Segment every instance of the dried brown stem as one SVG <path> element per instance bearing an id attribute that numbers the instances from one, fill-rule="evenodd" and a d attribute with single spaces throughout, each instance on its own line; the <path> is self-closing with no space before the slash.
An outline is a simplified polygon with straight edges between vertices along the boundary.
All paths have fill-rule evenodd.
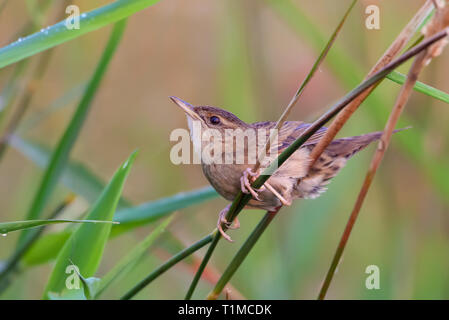
<path id="1" fill-rule="evenodd" d="M 318 299 L 324 299 L 341 258 L 352 230 L 372 182 L 388 147 L 395 127 L 404 108 L 410 97 L 419 75 L 422 70 L 430 61 L 433 58 L 440 54 L 443 48 L 447 43 L 447 37 L 445 37 L 417 55 L 410 69 L 405 83 L 401 89 L 393 109 L 390 115 L 378 145 L 378 147 L 374 155 L 360 191 L 332 261 L 331 265 L 321 288 Z M 425 33 L 427 38 L 444 29 L 448 35 L 449 29 L 449 11 L 447 7 L 444 8 L 436 6 L 438 10 L 436 15 L 427 26 Z"/>
<path id="2" fill-rule="evenodd" d="M 425 19 L 432 9 L 433 5 L 432 1 L 428 0 L 420 9 L 407 25 L 401 32 L 396 39 L 379 60 L 367 75 L 367 78 L 371 76 L 393 60 L 393 59 L 399 52 L 403 50 L 419 26 Z M 377 86 L 377 83 L 366 90 L 349 104 L 342 111 L 331 124 L 326 133 L 312 151 L 310 156 L 311 160 L 310 166 L 312 166 L 326 148 L 332 141 L 343 126 L 362 103 Z"/>

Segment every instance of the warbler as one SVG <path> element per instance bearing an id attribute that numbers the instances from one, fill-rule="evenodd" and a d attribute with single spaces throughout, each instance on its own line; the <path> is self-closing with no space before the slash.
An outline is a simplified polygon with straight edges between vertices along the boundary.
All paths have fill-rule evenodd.
<path id="1" fill-rule="evenodd" d="M 213 158 L 221 161 L 205 161 L 201 158 L 202 169 L 205 176 L 216 191 L 226 199 L 232 201 L 240 191 L 253 196 L 246 206 L 249 208 L 257 208 L 273 211 L 281 205 L 290 206 L 293 200 L 298 198 L 307 199 L 316 198 L 326 190 L 326 186 L 353 155 L 381 137 L 382 132 L 376 132 L 333 140 L 311 167 L 309 155 L 316 144 L 325 133 L 328 128 L 323 127 L 314 134 L 279 167 L 260 189 L 255 190 L 251 184 L 270 163 L 262 164 L 257 172 L 253 172 L 254 163 L 249 162 L 248 147 L 260 144 L 257 140 L 258 133 L 248 137 L 246 143 L 238 145 L 235 140 L 224 138 L 234 131 L 244 132 L 251 130 L 258 132 L 262 131 L 267 141 L 271 131 L 277 124 L 273 121 L 246 123 L 230 112 L 213 106 L 194 106 L 172 95 L 171 100 L 177 104 L 186 114 L 192 142 L 195 150 L 202 150 L 210 148 L 211 141 L 193 132 L 195 121 L 203 131 L 213 130 L 223 137 L 216 139 L 214 152 L 222 152 L 218 156 L 214 153 Z M 286 121 L 278 132 L 277 139 L 269 148 L 275 156 L 268 159 L 273 160 L 302 134 L 311 124 L 300 121 Z M 225 234 L 221 226 L 223 222 L 231 229 L 238 228 L 239 223 L 236 219 L 234 228 L 226 221 L 225 216 L 229 209 L 229 205 L 220 212 L 217 227 L 226 239 L 230 240 L 229 236 Z M 241 163 L 228 163 L 222 160 L 243 153 L 245 161 Z"/>

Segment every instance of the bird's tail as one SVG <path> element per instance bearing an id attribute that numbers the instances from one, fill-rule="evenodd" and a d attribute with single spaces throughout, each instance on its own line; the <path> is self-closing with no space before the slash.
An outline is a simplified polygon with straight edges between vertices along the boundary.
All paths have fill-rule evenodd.
<path id="1" fill-rule="evenodd" d="M 346 163 L 349 158 L 366 147 L 372 142 L 381 138 L 383 131 L 379 131 L 358 136 L 336 139 L 327 147 L 320 157 L 309 170 L 306 176 L 300 180 L 295 189 L 295 198 L 314 198 L 318 196 L 326 190 L 326 186 L 330 181 Z M 394 133 L 411 128 L 406 126 L 406 128 L 398 129 L 393 132 Z M 308 147 L 313 149 L 313 145 Z"/>

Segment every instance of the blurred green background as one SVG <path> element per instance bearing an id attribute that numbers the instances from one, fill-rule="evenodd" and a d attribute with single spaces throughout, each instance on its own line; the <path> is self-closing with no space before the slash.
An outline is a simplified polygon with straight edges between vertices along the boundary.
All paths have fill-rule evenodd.
<path id="1" fill-rule="evenodd" d="M 187 128 L 184 115 L 167 97 L 175 95 L 197 105 L 215 105 L 231 111 L 247 122 L 277 119 L 305 76 L 349 5 L 350 1 L 318 0 L 246 0 L 201 1 L 165 0 L 132 16 L 70 158 L 82 163 L 104 181 L 108 181 L 121 162 L 137 147 L 140 151 L 124 188 L 124 197 L 137 204 L 208 185 L 199 165 L 173 165 L 170 161 L 170 132 L 176 128 Z M 449 105 L 415 91 L 405 110 L 400 126 L 413 125 L 413 129 L 395 136 L 371 188 L 327 296 L 332 299 L 449 299 L 449 146 Z M 362 182 L 374 149 L 374 144 L 352 159 L 329 186 L 329 190 L 317 200 L 297 201 L 289 208 L 283 208 L 231 281 L 231 294 L 251 299 L 316 299 Z M 359 1 L 350 16 L 330 53 L 290 116 L 292 120 L 312 121 L 349 90 L 358 84 L 423 3 L 417 0 Z M 92 75 L 111 29 L 106 27 L 55 48 L 47 70 L 17 131 L 20 136 L 53 149 L 64 130 L 81 96 L 81 88 Z M 223 199 L 215 198 L 207 202 L 180 210 L 169 228 L 132 272 L 127 273 L 105 292 L 103 298 L 116 299 L 172 254 L 201 238 L 215 227 L 218 211 L 228 203 Z M 9 147 L 0 163 L 0 221 L 23 220 L 42 177 L 42 170 L 15 148 Z M 356 135 L 383 128 L 401 86 L 386 79 L 345 126 L 340 136 Z M 56 0 L 41 18 L 33 9 L 40 1 L 8 0 L 0 14 L 0 48 L 12 42 L 29 20 L 36 19 L 39 29 L 59 21 L 65 14 Z M 200 281 L 194 298 L 204 298 L 216 281 L 215 270 L 219 275 L 262 216 L 262 211 L 250 210 L 240 214 L 241 230 L 229 232 L 236 243 L 220 242 L 212 258 L 206 279 Z M 204 253 L 204 249 L 167 272 L 138 294 L 139 299 L 182 299 L 193 277 L 194 268 Z M 52 269 L 52 262 L 24 268 L 0 299 L 39 299 Z M 153 225 L 146 225 L 109 240 L 98 273 L 100 277 L 152 230 Z M 420 81 L 449 93 L 449 54 L 447 50 L 422 73 Z M 380 30 L 365 29 L 365 7 L 373 3 L 380 7 Z M 41 53 L 29 59 L 29 64 L 18 80 L 17 102 L 24 93 L 23 88 L 37 66 Z M 367 290 L 365 268 L 376 264 L 380 269 L 380 290 Z M 0 238 L 0 260 L 6 259 L 13 252 L 19 232 Z M 66 218 L 77 218 L 90 206 L 82 196 L 61 214 Z M 13 65 L 0 70 L 0 105 L 15 69 Z M 61 182 L 44 212 L 51 212 L 70 192 Z M 73 0 L 83 12 L 111 2 L 96 0 Z M 47 234 L 66 226 L 53 226 L 46 229 Z M 406 74 L 409 63 L 399 70 Z"/>

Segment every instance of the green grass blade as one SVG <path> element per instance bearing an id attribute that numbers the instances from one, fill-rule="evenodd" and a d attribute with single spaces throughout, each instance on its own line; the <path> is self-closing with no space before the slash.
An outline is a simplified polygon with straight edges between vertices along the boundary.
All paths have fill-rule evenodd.
<path id="1" fill-rule="evenodd" d="M 173 215 L 164 221 L 159 225 L 142 241 L 137 245 L 110 270 L 101 280 L 94 296 L 96 300 L 111 283 L 121 275 L 124 271 L 132 268 L 141 258 L 147 250 L 164 231 L 171 222 L 173 218 Z"/>
<path id="2" fill-rule="evenodd" d="M 414 88 L 416 91 L 420 92 L 444 102 L 449 103 L 449 94 L 446 93 L 442 91 L 432 87 L 426 84 L 421 82 L 417 82 Z M 399 72 L 395 71 L 392 72 L 392 73 L 387 76 L 387 78 L 401 85 L 405 83 L 406 77 L 405 75 Z"/>
<path id="3" fill-rule="evenodd" d="M 121 223 L 115 227 L 118 227 L 113 229 L 113 235 L 115 235 L 136 227 L 155 221 L 177 210 L 212 199 L 218 196 L 217 192 L 212 187 L 208 186 L 188 192 L 182 192 L 172 196 L 153 201 L 148 202 L 132 207 L 123 209 L 117 212 L 113 219 L 116 221 Z"/>
<path id="4" fill-rule="evenodd" d="M 0 49 L 0 68 L 4 67 L 45 50 L 105 26 L 119 21 L 158 2 L 160 0 L 118 0 L 112 3 L 85 13 L 80 16 L 80 29 L 70 29 L 66 28 L 66 21 L 64 20 L 52 26 L 45 28 L 40 31 L 19 40 Z"/>
<path id="5" fill-rule="evenodd" d="M 315 50 L 320 50 L 322 46 L 327 40 L 325 34 L 319 30 L 316 24 L 312 21 L 290 0 L 281 1 L 271 0 L 265 0 L 268 6 L 278 13 L 280 17 L 286 21 L 293 29 L 310 43 Z M 352 87 L 355 83 L 364 77 L 363 68 L 352 59 L 350 54 L 348 54 L 337 44 L 330 53 L 327 62 L 333 71 L 348 87 Z M 423 88 L 431 87 L 418 81 L 414 88 L 417 91 L 441 100 L 441 95 L 437 89 L 431 90 L 423 90 Z M 394 72 L 386 78 L 396 83 L 401 84 L 400 79 L 402 78 L 398 72 Z M 432 12 L 426 19 L 426 22 L 433 14 Z"/>
<path id="6" fill-rule="evenodd" d="M 42 235 L 26 252 L 23 257 L 21 261 L 24 266 L 34 266 L 42 264 L 47 262 L 55 258 L 67 240 L 71 236 L 72 232 L 71 230 L 65 230 L 60 232 L 55 232 Z"/>
<path id="7" fill-rule="evenodd" d="M 149 223 L 153 222 L 176 210 L 182 209 L 218 197 L 218 195 L 212 187 L 208 186 L 191 191 L 178 193 L 174 195 L 156 200 L 151 201 L 135 206 L 131 207 L 130 202 L 122 198 L 119 204 L 119 209 L 113 218 L 121 224 L 113 228 L 113 233 L 120 233 L 126 230 Z M 60 181 L 73 192 L 85 198 L 89 203 L 93 203 L 100 193 L 104 186 L 103 182 L 81 163 L 70 161 L 65 168 Z M 45 167 L 49 160 L 51 153 L 48 148 L 34 142 L 14 136 L 10 141 L 10 145 L 41 167 Z"/>
<path id="8" fill-rule="evenodd" d="M 147 276 L 143 279 L 124 295 L 119 299 L 124 300 L 128 300 L 135 296 L 139 292 L 149 284 L 161 275 L 179 262 L 186 258 L 212 241 L 217 232 L 216 229 L 214 231 L 196 242 L 188 247 L 179 252 L 173 256 L 168 260 L 154 270 Z"/>
<path id="9" fill-rule="evenodd" d="M 117 225 L 113 225 L 111 236 L 116 236 L 129 231 L 146 224 L 152 223 L 166 216 L 174 211 L 178 210 L 216 198 L 218 195 L 214 189 L 210 187 L 205 187 L 189 192 L 183 192 L 164 198 L 142 204 L 134 207 L 119 209 L 114 216 L 114 221 L 121 223 Z M 45 263 L 54 258 L 71 234 L 72 230 L 66 230 L 56 233 L 52 233 L 41 236 L 31 248 L 25 254 L 23 262 L 27 265 L 36 265 Z"/>
<path id="10" fill-rule="evenodd" d="M 30 220 L 39 218 L 44 208 L 46 203 L 55 187 L 62 171 L 68 160 L 70 152 L 81 130 L 83 124 L 102 79 L 122 37 L 127 22 L 124 20 L 115 25 L 105 49 L 98 65 L 82 99 L 57 147 L 53 153 L 50 161 L 40 185 L 38 191 L 35 196 L 30 210 L 27 216 L 27 220 Z M 19 240 L 19 244 L 23 242 L 27 233 L 23 233 Z"/>
<path id="11" fill-rule="evenodd" d="M 210 300 L 216 300 L 218 296 L 242 263 L 243 261 L 249 253 L 265 230 L 271 222 L 276 215 L 277 211 L 275 212 L 267 212 L 247 239 L 238 251 L 234 257 L 225 270 L 213 289 L 206 299 Z"/>
<path id="12" fill-rule="evenodd" d="M 94 275 L 101 260 L 102 255 L 111 230 L 111 224 L 83 224 L 72 235 L 61 250 L 58 255 L 56 263 L 44 292 L 44 298 L 47 298 L 48 292 L 61 293 L 65 286 L 65 281 L 67 274 L 65 273 L 66 267 L 72 262 L 78 267 L 81 274 L 86 278 Z M 98 220 L 112 221 L 115 210 L 123 188 L 124 183 L 136 156 L 136 151 L 121 165 L 103 192 L 86 217 L 87 219 Z"/>
<path id="13" fill-rule="evenodd" d="M 51 219 L 47 220 L 36 220 L 20 221 L 6 222 L 0 223 L 0 233 L 4 236 L 10 232 L 15 231 L 33 228 L 37 227 L 51 224 L 66 223 L 113 223 L 110 221 L 88 220 L 80 220 L 58 219 Z"/>
<path id="14" fill-rule="evenodd" d="M 437 159 L 429 153 L 424 151 L 425 135 L 420 125 L 413 121 L 405 115 L 402 116 L 401 126 L 411 125 L 414 128 L 408 132 L 408 137 L 400 136 L 396 138 L 401 148 L 419 167 L 423 169 L 445 202 L 449 202 L 449 180 L 445 180 L 440 177 L 449 177 L 449 171 L 443 162 Z M 306 40 L 311 45 L 313 49 L 317 51 L 321 49 L 326 40 L 324 33 L 319 30 L 318 26 L 312 21 L 290 0 L 281 1 L 269 0 L 265 0 L 265 3 L 277 13 L 281 19 L 285 21 L 301 38 Z M 362 67 L 351 57 L 351 53 L 346 51 L 340 46 L 336 44 L 328 55 L 326 62 L 330 69 L 341 81 L 346 88 L 352 88 L 359 80 L 364 78 L 365 74 Z M 370 95 L 370 98 L 365 102 L 370 105 L 366 109 L 371 115 L 374 120 L 383 125 L 390 112 L 388 106 L 392 104 L 385 96 L 379 95 Z M 417 83 L 414 88 L 415 90 L 420 83 Z"/>

